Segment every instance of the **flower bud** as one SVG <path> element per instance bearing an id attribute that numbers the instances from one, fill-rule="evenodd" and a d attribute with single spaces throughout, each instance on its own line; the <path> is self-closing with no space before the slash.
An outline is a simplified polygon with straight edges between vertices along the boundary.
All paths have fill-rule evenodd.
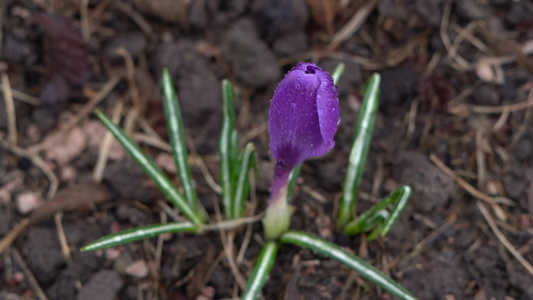
<path id="1" fill-rule="evenodd" d="M 274 93 L 271 104 L 269 115 L 270 149 L 276 164 L 277 179 L 285 180 L 292 169 L 308 158 L 324 155 L 335 145 L 334 136 L 338 126 L 340 113 L 338 96 L 338 89 L 335 85 L 331 76 L 313 63 L 300 63 L 289 72 L 280 83 Z M 273 193 L 277 192 L 283 183 L 273 179 Z"/>
<path id="2" fill-rule="evenodd" d="M 274 92 L 269 113 L 269 126 L 271 154 L 275 161 L 275 171 L 271 186 L 270 210 L 267 210 L 267 219 L 273 219 L 270 212 L 275 207 L 287 207 L 287 205 L 280 205 L 279 201 L 286 202 L 286 190 L 288 177 L 292 169 L 308 158 L 324 155 L 335 145 L 334 136 L 338 126 L 340 110 L 338 96 L 338 89 L 335 85 L 332 77 L 313 63 L 300 63 L 287 73 Z M 264 221 L 266 232 L 268 226 Z M 266 234 L 272 236 L 277 234 Z"/>

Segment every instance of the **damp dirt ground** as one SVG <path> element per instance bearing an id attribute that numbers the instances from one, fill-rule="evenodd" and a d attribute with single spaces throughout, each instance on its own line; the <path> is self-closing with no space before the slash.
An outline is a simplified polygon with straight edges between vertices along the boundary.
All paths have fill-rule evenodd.
<path id="1" fill-rule="evenodd" d="M 324 157 L 305 162 L 291 201 L 295 208 L 291 228 L 309 232 L 339 244 L 386 273 L 421 299 L 533 299 L 533 274 L 527 269 L 533 260 L 533 22 L 533 4 L 528 1 L 438 1 L 230 0 L 226 1 L 144 0 L 125 1 L 3 0 L 0 4 L 0 72 L 3 85 L 0 101 L 0 236 L 5 237 L 37 209 L 41 211 L 0 256 L 0 299 L 233 299 L 240 294 L 239 279 L 230 268 L 224 247 L 231 243 L 239 276 L 247 279 L 264 241 L 260 221 L 224 235 L 212 231 L 202 237 L 177 233 L 102 251 L 80 253 L 82 246 L 106 234 L 133 227 L 180 219 L 156 187 L 108 134 L 92 113 L 96 106 L 119 123 L 179 186 L 175 168 L 166 143 L 168 139 L 161 102 L 161 70 L 167 67 L 176 85 L 185 124 L 193 174 L 200 201 L 214 223 L 219 202 L 217 144 L 222 121 L 220 81 L 226 77 L 235 85 L 237 96 L 235 106 L 241 145 L 251 140 L 256 145 L 259 170 L 252 199 L 244 213 L 250 217 L 264 210 L 273 169 L 269 154 L 267 121 L 270 96 L 284 73 L 299 61 L 313 61 L 330 73 L 341 62 L 347 66 L 339 84 L 342 121 L 336 137 L 336 147 Z M 350 238 L 336 231 L 335 221 L 364 83 L 375 71 L 381 75 L 381 102 L 364 178 L 358 193 L 357 214 L 402 185 L 411 185 L 414 196 L 388 236 L 368 243 L 364 235 Z M 263 290 L 263 299 L 395 299 L 335 261 L 284 244 Z M 104 148 L 108 157 L 99 164 Z"/>

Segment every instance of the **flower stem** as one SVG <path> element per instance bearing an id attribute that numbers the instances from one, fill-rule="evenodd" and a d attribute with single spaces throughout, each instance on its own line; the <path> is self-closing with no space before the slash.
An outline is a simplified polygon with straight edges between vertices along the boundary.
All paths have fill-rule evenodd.
<path id="1" fill-rule="evenodd" d="M 271 195 L 265 217 L 263 219 L 263 224 L 265 233 L 265 237 L 269 240 L 275 240 L 289 228 L 292 209 L 288 204 L 288 184 L 289 174 L 291 173 L 291 169 L 282 167 L 276 165 L 273 179 L 271 185 Z"/>
<path id="2" fill-rule="evenodd" d="M 275 167 L 274 176 L 272 180 L 271 187 L 271 196 L 269 201 L 269 205 L 271 205 L 275 202 L 280 201 L 286 201 L 287 195 L 287 185 L 290 173 L 291 173 L 291 169 L 286 168 L 276 165 Z M 281 190 L 285 187 L 284 195 L 278 195 L 284 192 Z"/>

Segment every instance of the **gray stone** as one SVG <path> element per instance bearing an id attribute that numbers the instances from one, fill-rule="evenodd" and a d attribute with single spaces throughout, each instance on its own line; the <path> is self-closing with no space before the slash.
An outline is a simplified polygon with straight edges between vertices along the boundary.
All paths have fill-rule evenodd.
<path id="1" fill-rule="evenodd" d="M 281 73 L 274 56 L 265 43 L 258 38 L 253 23 L 247 19 L 243 19 L 231 27 L 227 32 L 221 48 L 223 57 L 228 64 L 235 75 L 237 80 L 250 87 L 262 87 L 273 83 L 279 79 Z"/>
<path id="2" fill-rule="evenodd" d="M 92 276 L 90 280 L 83 287 L 78 294 L 77 297 L 78 300 L 113 300 L 116 298 L 118 291 L 122 288 L 123 282 L 120 276 L 117 272 L 110 270 L 102 270 Z"/>

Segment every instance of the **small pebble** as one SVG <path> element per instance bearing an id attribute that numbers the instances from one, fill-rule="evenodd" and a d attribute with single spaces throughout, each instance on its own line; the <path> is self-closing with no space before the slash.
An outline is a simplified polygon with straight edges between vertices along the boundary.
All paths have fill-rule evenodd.
<path id="1" fill-rule="evenodd" d="M 16 197 L 16 201 L 17 209 L 21 214 L 25 215 L 32 211 L 43 203 L 42 199 L 37 193 L 33 192 L 26 192 L 21 194 L 20 194 Z"/>
<path id="2" fill-rule="evenodd" d="M 147 263 L 143 260 L 138 260 L 126 267 L 126 274 L 139 279 L 144 278 L 149 274 L 149 269 Z"/>

